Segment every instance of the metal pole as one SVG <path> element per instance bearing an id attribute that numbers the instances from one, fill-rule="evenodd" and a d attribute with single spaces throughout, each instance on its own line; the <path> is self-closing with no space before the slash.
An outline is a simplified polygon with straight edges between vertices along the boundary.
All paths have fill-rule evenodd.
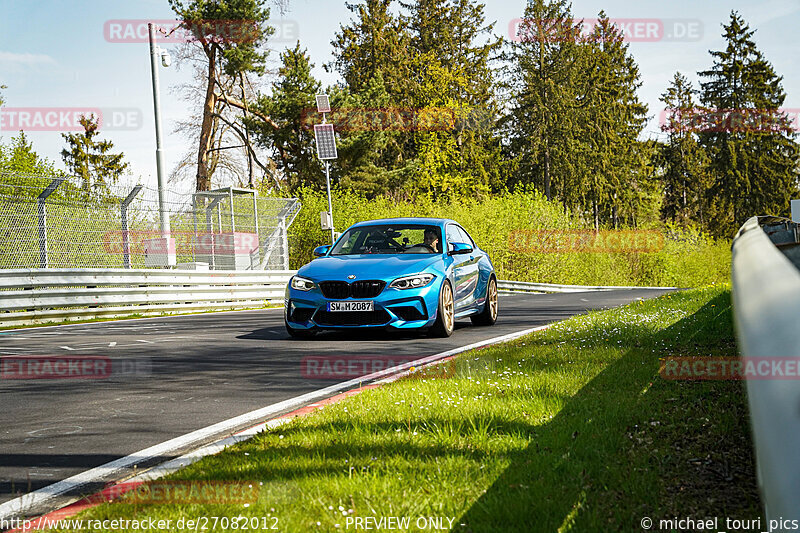
<path id="1" fill-rule="evenodd" d="M 231 231 L 234 234 L 236 230 L 235 222 L 234 207 L 234 202 L 233 189 L 232 186 L 229 190 L 230 205 Z"/>
<path id="2" fill-rule="evenodd" d="M 158 76 L 158 51 L 155 41 L 155 28 L 153 23 L 148 23 L 153 93 L 155 123 L 156 139 L 156 156 L 160 226 L 162 237 L 168 238 L 170 233 L 170 224 L 169 217 L 165 209 L 163 167 L 161 120 L 160 113 L 159 79 Z"/>
<path id="3" fill-rule="evenodd" d="M 333 221 L 331 194 L 330 178 L 329 173 L 329 163 L 327 159 L 325 160 L 326 176 L 326 181 L 328 204 L 328 209 L 330 226 L 331 238 L 331 244 L 334 245 L 334 237 L 335 233 Z M 326 113 L 323 112 L 323 124 L 326 124 Z"/>
<path id="4" fill-rule="evenodd" d="M 332 208 L 331 193 L 330 179 L 329 170 L 329 164 L 327 160 L 325 161 L 326 173 L 327 196 L 328 202 L 328 208 L 330 225 L 331 239 L 331 244 L 333 244 L 335 239 L 334 238 L 335 233 L 334 228 Z"/>
<path id="5" fill-rule="evenodd" d="M 50 184 L 44 189 L 37 198 L 38 224 L 38 231 L 40 255 L 40 268 L 48 268 L 48 249 L 47 226 L 47 217 L 46 200 L 60 185 L 67 177 L 60 177 L 52 180 Z"/>
<path id="6" fill-rule="evenodd" d="M 127 213 L 127 209 L 129 205 L 142 188 L 142 185 L 136 185 L 128 195 L 121 203 L 121 221 L 123 245 L 123 264 L 124 268 L 129 269 L 131 268 L 130 256 L 129 231 Z"/>
<path id="7" fill-rule="evenodd" d="M 213 232 L 213 223 L 212 218 L 211 209 L 210 207 L 206 209 L 206 225 L 207 231 L 206 242 L 206 246 L 210 246 L 209 254 L 208 259 L 211 270 L 215 270 L 214 254 L 215 240 Z"/>
<path id="8" fill-rule="evenodd" d="M 285 217 L 281 217 L 279 224 L 279 229 L 281 242 L 282 254 L 282 265 L 284 270 L 289 270 L 289 256 L 288 239 L 288 235 L 286 225 L 286 221 Z"/>
<path id="9" fill-rule="evenodd" d="M 194 230 L 192 248 L 192 253 L 193 261 L 198 262 L 196 250 L 198 245 L 197 203 L 197 195 L 193 194 L 192 198 L 193 218 L 193 228 Z"/>
<path id="10" fill-rule="evenodd" d="M 37 199 L 38 221 L 39 246 L 40 254 L 40 268 L 47 268 L 48 264 L 47 232 L 46 204 L 44 199 Z"/>

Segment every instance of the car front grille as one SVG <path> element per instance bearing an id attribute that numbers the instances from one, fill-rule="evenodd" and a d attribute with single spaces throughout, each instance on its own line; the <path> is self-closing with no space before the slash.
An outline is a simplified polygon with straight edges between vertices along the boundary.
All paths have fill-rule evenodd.
<path id="1" fill-rule="evenodd" d="M 324 296 L 331 299 L 344 299 L 350 297 L 350 287 L 347 282 L 339 281 L 324 281 L 320 283 L 320 288 Z"/>
<path id="2" fill-rule="evenodd" d="M 314 321 L 321 326 L 331 325 L 332 326 L 353 326 L 376 325 L 384 324 L 390 320 L 389 314 L 384 310 L 364 311 L 342 312 L 331 312 L 323 310 L 319 310 L 314 316 Z"/>
<path id="3" fill-rule="evenodd" d="M 350 285 L 351 295 L 354 298 L 368 298 L 377 297 L 381 292 L 385 286 L 385 282 L 377 280 L 370 280 L 366 281 L 358 281 L 354 282 Z"/>
<path id="4" fill-rule="evenodd" d="M 356 281 L 352 283 L 341 281 L 324 281 L 319 284 L 321 291 L 325 297 L 331 299 L 362 298 L 370 298 L 377 297 L 385 287 L 386 283 L 380 280 L 365 280 L 363 281 Z"/>

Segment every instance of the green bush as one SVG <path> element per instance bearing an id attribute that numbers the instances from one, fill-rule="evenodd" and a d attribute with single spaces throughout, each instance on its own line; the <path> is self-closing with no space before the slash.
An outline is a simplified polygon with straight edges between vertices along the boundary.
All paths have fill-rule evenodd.
<path id="1" fill-rule="evenodd" d="M 479 199 L 473 198 L 439 201 L 423 196 L 411 201 L 399 201 L 386 197 L 368 199 L 351 191 L 334 190 L 332 197 L 335 227 L 341 231 L 358 221 L 405 216 L 428 216 L 454 219 L 463 225 L 482 249 L 489 253 L 500 279 L 549 283 L 694 287 L 727 282 L 730 274 L 730 241 L 717 241 L 696 230 L 669 226 L 659 228 L 664 236 L 664 247 L 657 252 L 623 253 L 592 253 L 588 252 L 558 253 L 520 252 L 510 245 L 513 232 L 531 230 L 569 230 L 586 229 L 586 225 L 556 202 L 549 201 L 536 191 L 511 193 Z M 312 260 L 314 247 L 329 243 L 329 233 L 320 229 L 319 213 L 327 210 L 326 194 L 305 188 L 300 194 L 303 207 L 289 230 L 290 264 L 295 269 Z"/>

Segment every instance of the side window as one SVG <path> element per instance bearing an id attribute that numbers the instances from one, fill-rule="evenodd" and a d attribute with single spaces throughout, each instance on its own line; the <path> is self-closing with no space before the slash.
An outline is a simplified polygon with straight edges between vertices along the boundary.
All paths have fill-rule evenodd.
<path id="1" fill-rule="evenodd" d="M 463 238 L 457 226 L 452 224 L 448 224 L 446 229 L 447 247 L 448 251 L 452 251 L 452 242 L 463 242 Z"/>
<path id="2" fill-rule="evenodd" d="M 470 245 L 474 248 L 476 248 L 476 246 L 473 240 L 463 227 L 462 229 L 459 225 L 458 229 L 461 235 L 463 236 L 462 241 L 463 242 Z"/>

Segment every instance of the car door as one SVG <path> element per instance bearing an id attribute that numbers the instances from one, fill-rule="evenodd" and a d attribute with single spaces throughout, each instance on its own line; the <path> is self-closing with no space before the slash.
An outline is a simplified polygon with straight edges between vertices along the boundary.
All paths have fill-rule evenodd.
<path id="1" fill-rule="evenodd" d="M 463 308 L 466 309 L 474 306 L 476 302 L 481 296 L 479 292 L 479 270 L 480 254 L 474 242 L 467 232 L 461 226 L 456 226 L 463 242 L 474 248 L 471 253 L 463 255 L 464 261 L 460 263 L 461 273 L 463 280 Z"/>
<path id="2" fill-rule="evenodd" d="M 469 276 L 470 271 L 468 263 L 470 260 L 470 254 L 457 254 L 451 256 L 453 260 L 454 281 L 455 285 L 453 288 L 455 309 L 456 313 L 463 309 L 467 304 Z M 447 248 L 449 253 L 453 248 L 452 243 L 464 243 L 464 236 L 456 224 L 448 224 L 446 228 Z"/>

